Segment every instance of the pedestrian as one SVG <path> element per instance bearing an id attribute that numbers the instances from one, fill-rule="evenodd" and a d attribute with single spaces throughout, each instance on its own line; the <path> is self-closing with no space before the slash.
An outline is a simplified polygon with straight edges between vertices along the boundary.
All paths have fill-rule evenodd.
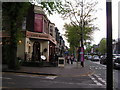
<path id="1" fill-rule="evenodd" d="M 67 62 L 69 65 L 70 58 L 69 54 L 67 58 Z"/>
<path id="2" fill-rule="evenodd" d="M 84 67 L 84 48 L 81 48 L 81 53 L 80 51 L 81 57 L 81 66 Z"/>
<path id="3" fill-rule="evenodd" d="M 71 55 L 70 59 L 71 63 L 72 65 L 74 60 L 74 55 Z"/>
<path id="4" fill-rule="evenodd" d="M 56 52 L 54 55 L 54 59 L 53 60 L 54 62 L 54 66 L 57 66 L 58 64 L 58 56 Z"/>
<path id="5" fill-rule="evenodd" d="M 78 49 L 78 61 L 82 62 L 81 63 L 81 66 L 84 67 L 84 57 L 83 53 L 84 49 L 80 47 Z"/>
<path id="6" fill-rule="evenodd" d="M 84 63 L 85 62 L 81 61 L 81 66 L 84 67 Z"/>
<path id="7" fill-rule="evenodd" d="M 67 62 L 67 60 L 68 56 L 66 54 L 65 59 L 66 64 Z"/>

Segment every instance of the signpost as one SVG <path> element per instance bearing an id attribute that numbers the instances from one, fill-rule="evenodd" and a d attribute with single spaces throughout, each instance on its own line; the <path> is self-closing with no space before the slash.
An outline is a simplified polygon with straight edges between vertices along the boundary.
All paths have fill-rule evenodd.
<path id="1" fill-rule="evenodd" d="M 63 57 L 59 57 L 58 60 L 58 67 L 64 67 L 65 65 L 65 58 Z"/>

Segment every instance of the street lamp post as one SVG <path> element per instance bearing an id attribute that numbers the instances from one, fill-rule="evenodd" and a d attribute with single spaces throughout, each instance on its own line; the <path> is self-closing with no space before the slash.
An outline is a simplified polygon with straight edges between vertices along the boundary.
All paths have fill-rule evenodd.
<path id="1" fill-rule="evenodd" d="M 112 56 L 113 58 L 112 53 L 112 5 L 111 0 L 106 0 L 106 7 L 107 21 L 107 86 L 106 84 L 107 88 L 106 86 L 107 90 L 113 90 L 113 63 Z"/>

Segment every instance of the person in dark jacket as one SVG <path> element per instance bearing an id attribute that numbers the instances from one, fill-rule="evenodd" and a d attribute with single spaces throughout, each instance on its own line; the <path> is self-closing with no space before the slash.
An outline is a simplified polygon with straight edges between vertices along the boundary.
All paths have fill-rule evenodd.
<path id="1" fill-rule="evenodd" d="M 71 55 L 70 59 L 71 63 L 72 65 L 74 60 L 74 55 Z"/>

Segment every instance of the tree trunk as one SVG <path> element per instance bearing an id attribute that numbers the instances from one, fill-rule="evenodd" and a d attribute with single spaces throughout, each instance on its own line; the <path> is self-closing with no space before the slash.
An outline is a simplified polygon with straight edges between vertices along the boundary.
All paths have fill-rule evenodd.
<path id="1" fill-rule="evenodd" d="M 10 52 L 9 57 L 10 55 L 8 66 L 9 69 L 16 69 L 16 65 L 17 55 L 17 47 L 16 47 L 13 45 L 11 45 L 10 48 Z"/>
<path id="2" fill-rule="evenodd" d="M 15 25 L 16 20 L 13 20 L 12 24 L 11 22 L 11 31 L 10 44 L 10 49 L 9 53 L 10 51 L 9 55 L 9 59 L 8 68 L 11 69 L 16 69 L 16 65 L 17 55 L 17 37 L 16 36 L 17 30 L 16 23 Z"/>

